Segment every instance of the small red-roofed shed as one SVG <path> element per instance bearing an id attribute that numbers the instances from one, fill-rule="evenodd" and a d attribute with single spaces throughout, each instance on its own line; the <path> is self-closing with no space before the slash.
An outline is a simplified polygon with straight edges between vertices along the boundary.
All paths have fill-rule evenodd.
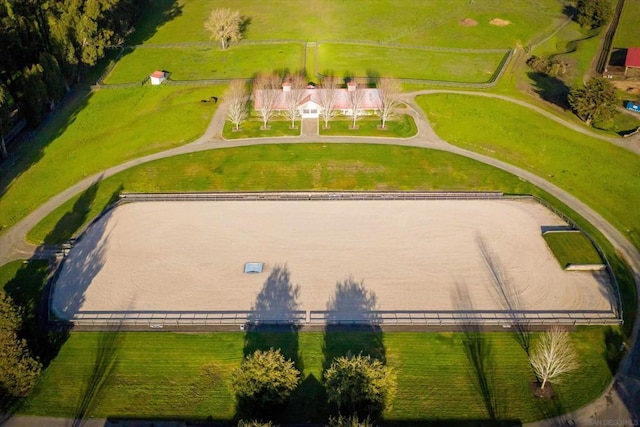
<path id="1" fill-rule="evenodd" d="M 149 75 L 150 79 L 152 85 L 159 85 L 164 81 L 166 77 L 165 72 L 161 71 L 155 71 Z"/>
<path id="2" fill-rule="evenodd" d="M 640 47 L 631 47 L 627 49 L 627 53 L 625 61 L 625 77 L 629 68 L 640 68 Z"/>

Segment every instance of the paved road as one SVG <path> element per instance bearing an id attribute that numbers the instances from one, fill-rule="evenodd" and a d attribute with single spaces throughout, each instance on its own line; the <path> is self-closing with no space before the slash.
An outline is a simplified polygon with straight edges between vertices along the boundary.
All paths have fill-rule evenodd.
<path id="1" fill-rule="evenodd" d="M 25 242 L 26 233 L 50 212 L 74 196 L 85 190 L 97 180 L 104 179 L 129 168 L 151 161 L 182 154 L 214 149 L 261 144 L 304 143 L 318 142 L 327 143 L 362 143 L 413 146 L 445 151 L 474 159 L 501 169 L 520 177 L 545 190 L 574 210 L 598 228 L 626 260 L 633 270 L 636 285 L 640 288 L 640 252 L 616 229 L 592 209 L 570 194 L 538 176 L 502 161 L 451 145 L 436 135 L 424 114 L 413 100 L 418 94 L 450 93 L 497 98 L 529 108 L 563 125 L 583 134 L 618 145 L 640 154 L 640 136 L 621 140 L 593 133 L 580 126 L 559 118 L 545 110 L 516 99 L 490 93 L 447 90 L 426 90 L 405 95 L 404 99 L 408 106 L 408 112 L 415 117 L 419 132 L 416 136 L 406 139 L 350 137 L 320 137 L 308 128 L 298 137 L 272 138 L 226 141 L 221 138 L 221 131 L 225 121 L 226 109 L 224 103 L 220 105 L 204 135 L 190 144 L 130 161 L 110 168 L 87 178 L 50 199 L 0 237 L 0 266 L 9 261 L 33 257 L 49 257 L 54 248 L 39 248 Z M 633 345 L 622 363 L 615 379 L 605 394 L 584 408 L 565 416 L 532 424 L 536 427 L 562 425 L 571 420 L 577 425 L 640 425 L 640 343 L 637 338 L 640 321 L 636 321 L 632 339 Z M 52 419 L 35 417 L 14 417 L 2 424 L 7 426 L 30 425 L 53 425 Z M 56 425 L 71 425 L 73 420 L 56 419 Z M 103 425 L 104 420 L 94 420 L 91 425 Z"/>

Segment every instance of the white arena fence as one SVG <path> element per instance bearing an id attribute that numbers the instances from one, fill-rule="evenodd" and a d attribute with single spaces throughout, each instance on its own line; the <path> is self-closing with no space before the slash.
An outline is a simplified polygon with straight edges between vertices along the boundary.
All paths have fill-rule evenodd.
<path id="1" fill-rule="evenodd" d="M 471 312 L 449 311 L 375 311 L 356 313 L 353 318 L 345 317 L 342 312 L 339 319 L 335 317 L 335 313 L 328 311 L 294 311 L 288 314 L 287 319 L 261 318 L 251 311 L 207 311 L 185 312 L 132 311 L 126 312 L 79 312 L 72 320 L 66 321 L 52 319 L 52 323 L 71 324 L 79 326 L 111 326 L 115 325 L 148 327 L 152 328 L 206 326 L 212 327 L 221 326 L 325 326 L 337 325 L 344 326 L 374 326 L 382 328 L 389 326 L 450 326 L 473 325 L 510 327 L 518 325 L 533 326 L 546 326 L 559 325 L 566 326 L 589 325 L 618 325 L 622 322 L 611 311 L 563 311 L 475 311 Z"/>
<path id="2" fill-rule="evenodd" d="M 571 228 L 582 231 L 591 241 L 603 260 L 612 283 L 615 300 L 612 311 L 577 311 L 567 310 L 545 311 L 397 311 L 376 311 L 356 313 L 354 318 L 345 318 L 342 312 L 339 319 L 331 311 L 294 311 L 287 314 L 286 319 L 260 318 L 258 313 L 251 311 L 148 311 L 102 312 L 89 311 L 77 313 L 71 320 L 56 319 L 51 312 L 51 299 L 49 303 L 49 322 L 82 326 L 111 326 L 115 325 L 146 326 L 151 328 L 203 326 L 215 328 L 216 326 L 281 325 L 316 326 L 329 325 L 362 326 L 366 325 L 387 326 L 444 326 L 479 325 L 508 327 L 518 325 L 536 326 L 559 325 L 565 326 L 584 325 L 621 325 L 623 321 L 619 288 L 607 258 L 592 238 L 568 217 L 543 200 L 529 195 L 506 195 L 500 192 L 431 192 L 427 191 L 369 192 L 296 192 L 190 193 L 123 193 L 118 201 L 106 209 L 88 225 L 78 232 L 81 239 L 83 231 L 112 209 L 124 203 L 151 201 L 335 201 L 362 200 L 494 200 L 498 199 L 529 200 L 541 204 L 567 222 Z M 64 262 L 64 257 L 47 285 L 53 287 Z M 63 258 L 75 243 L 75 238 L 63 246 Z"/>

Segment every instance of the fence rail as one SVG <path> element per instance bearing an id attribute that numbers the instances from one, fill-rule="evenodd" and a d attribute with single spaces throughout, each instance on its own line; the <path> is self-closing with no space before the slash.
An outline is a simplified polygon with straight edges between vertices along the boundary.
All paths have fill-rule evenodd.
<path id="1" fill-rule="evenodd" d="M 457 200 L 500 199 L 505 196 L 500 192 L 280 192 L 276 193 L 270 192 L 248 192 L 246 193 L 123 193 L 120 197 L 120 203 L 147 201 L 252 201 L 267 200 L 283 201 L 290 200 L 294 201 L 323 200 Z"/>
<path id="2" fill-rule="evenodd" d="M 109 326 L 113 325 L 146 326 L 153 328 L 159 328 L 173 326 L 231 326 L 235 325 L 274 326 L 282 325 L 315 326 L 335 325 L 346 326 L 445 326 L 468 325 L 493 325 L 508 327 L 518 325 L 540 326 L 545 325 L 619 325 L 622 321 L 611 312 L 605 311 L 498 311 L 372 311 L 356 313 L 351 317 L 342 313 L 310 310 L 312 311 L 294 311 L 287 313 L 281 318 L 274 318 L 251 311 L 235 311 L 159 312 L 155 311 L 107 312 L 81 312 L 68 320 L 56 320 L 60 322 L 69 322 L 79 326 Z"/>

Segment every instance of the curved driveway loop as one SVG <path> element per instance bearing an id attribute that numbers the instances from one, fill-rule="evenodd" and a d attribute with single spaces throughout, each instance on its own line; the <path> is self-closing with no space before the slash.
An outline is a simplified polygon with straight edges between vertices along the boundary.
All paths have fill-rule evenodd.
<path id="1" fill-rule="evenodd" d="M 53 210 L 88 187 L 97 180 L 106 178 L 129 168 L 155 160 L 182 154 L 220 148 L 262 144 L 297 143 L 358 143 L 415 146 L 445 151 L 463 156 L 494 166 L 526 180 L 548 192 L 582 216 L 600 230 L 632 268 L 636 285 L 640 289 L 640 252 L 616 229 L 591 208 L 570 194 L 536 175 L 501 161 L 451 145 L 437 136 L 430 126 L 427 119 L 414 101 L 416 95 L 434 93 L 459 93 L 467 95 L 494 97 L 532 109 L 561 124 L 584 134 L 620 145 L 640 155 L 640 135 L 624 140 L 597 135 L 577 125 L 565 121 L 544 110 L 520 100 L 490 93 L 446 90 L 426 90 L 402 95 L 418 125 L 418 135 L 408 139 L 351 137 L 327 137 L 311 135 L 283 138 L 262 138 L 228 141 L 222 139 L 221 134 L 226 114 L 225 104 L 220 105 L 204 135 L 190 144 L 130 161 L 107 169 L 81 181 L 50 199 L 6 232 L 0 238 L 0 266 L 13 260 L 25 259 L 33 256 L 48 257 L 53 253 L 49 248 L 41 248 L 25 243 L 26 233 Z M 637 338 L 640 324 L 637 318 L 634 327 L 631 348 L 622 362 L 614 380 L 605 394 L 584 408 L 556 419 L 546 420 L 531 424 L 535 426 L 554 426 L 567 424 L 582 426 L 617 425 L 633 426 L 640 425 L 640 342 Z M 28 425 L 54 425 L 53 420 L 36 417 L 16 417 L 2 423 L 9 426 Z M 70 420 L 60 420 L 59 425 L 69 425 Z"/>

